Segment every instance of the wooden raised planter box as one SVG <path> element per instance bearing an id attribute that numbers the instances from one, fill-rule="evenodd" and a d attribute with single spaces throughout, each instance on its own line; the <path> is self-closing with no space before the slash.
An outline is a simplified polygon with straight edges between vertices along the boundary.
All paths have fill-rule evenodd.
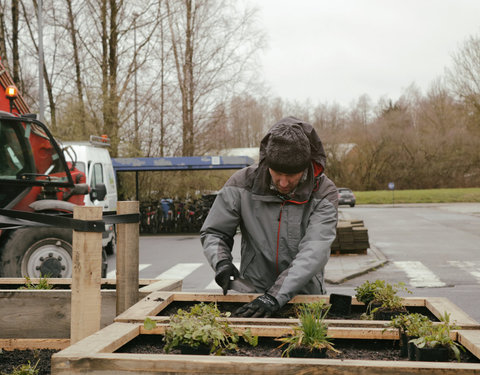
<path id="1" fill-rule="evenodd" d="M 163 354 L 137 354 L 114 352 L 142 334 L 156 334 L 161 335 L 166 325 L 160 325 L 152 331 L 146 331 L 141 323 L 115 323 L 111 325 L 52 356 L 51 366 L 53 375 L 81 374 L 88 373 L 125 375 L 154 373 L 159 374 L 276 374 L 340 374 L 344 375 L 361 374 L 381 375 L 406 374 L 432 374 L 453 375 L 480 374 L 480 363 L 434 362 L 363 360 L 286 358 L 261 357 Z M 398 337 L 394 329 L 331 327 L 328 334 L 334 338 L 361 339 L 382 339 L 391 340 Z M 453 331 L 454 338 L 476 356 L 480 357 L 480 331 L 476 330 Z M 254 335 L 276 337 L 292 329 L 285 326 L 260 326 L 252 325 L 244 326 L 234 325 L 236 330 L 249 328 Z"/>
<path id="2" fill-rule="evenodd" d="M 232 294 L 228 295 L 201 293 L 173 292 L 154 292 L 115 318 L 115 322 L 143 322 L 147 316 L 158 323 L 164 323 L 169 321 L 169 314 L 164 313 L 168 308 L 177 304 L 207 302 L 225 303 L 242 305 L 256 298 L 259 294 Z M 407 297 L 403 299 L 405 307 L 420 312 L 424 311 L 439 319 L 446 312 L 450 313 L 450 320 L 463 329 L 480 329 L 480 324 L 447 299 L 439 297 Z M 384 328 L 386 321 L 353 319 L 325 319 L 330 327 Z M 236 324 L 275 325 L 292 325 L 292 318 L 239 318 L 229 317 L 229 322 Z M 322 299 L 328 302 L 329 296 L 311 295 L 299 295 L 292 299 L 289 304 L 310 302 Z M 361 308 L 362 304 L 353 297 L 352 307 Z"/>
<path id="3" fill-rule="evenodd" d="M 65 347 L 69 343 L 70 331 L 71 279 L 49 279 L 49 284 L 54 286 L 54 289 L 44 290 L 38 290 L 16 289 L 25 285 L 25 279 L 19 278 L 1 278 L 0 283 L 0 304 L 1 308 L 0 319 L 0 348 L 9 349 L 16 347 L 20 348 L 25 347 L 29 348 L 42 347 Z M 101 292 L 102 303 L 101 310 L 101 328 L 105 327 L 113 322 L 116 315 L 116 300 L 115 279 L 102 279 Z M 139 298 L 143 298 L 155 291 L 174 291 L 181 290 L 183 280 L 156 280 L 142 279 L 139 283 Z M 32 279 L 32 284 L 37 284 L 39 279 Z"/>

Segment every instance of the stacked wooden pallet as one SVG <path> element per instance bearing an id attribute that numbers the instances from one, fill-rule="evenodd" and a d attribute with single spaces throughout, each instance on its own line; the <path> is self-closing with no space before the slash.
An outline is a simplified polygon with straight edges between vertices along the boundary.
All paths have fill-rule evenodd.
<path id="1" fill-rule="evenodd" d="M 340 220 L 337 226 L 337 235 L 331 247 L 331 255 L 354 254 L 366 254 L 369 244 L 368 231 L 362 220 Z"/>

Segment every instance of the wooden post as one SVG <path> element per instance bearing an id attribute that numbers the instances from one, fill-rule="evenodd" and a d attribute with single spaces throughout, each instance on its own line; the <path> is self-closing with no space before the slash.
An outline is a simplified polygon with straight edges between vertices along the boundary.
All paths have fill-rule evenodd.
<path id="1" fill-rule="evenodd" d="M 73 230 L 73 259 L 71 305 L 71 314 L 70 335 L 72 344 L 96 332 L 100 329 L 101 317 L 101 276 L 102 254 L 102 233 L 94 232 L 81 232 Z M 102 220 L 102 207 L 92 207 L 78 206 L 74 208 L 74 218 L 82 220 Z"/>
<path id="2" fill-rule="evenodd" d="M 128 224 L 117 224 L 117 243 L 116 266 L 117 289 L 116 312 L 117 316 L 139 301 L 139 223 L 130 223 Z M 139 201 L 124 201 L 122 202 L 117 202 L 117 214 L 126 214 L 139 213 Z"/>

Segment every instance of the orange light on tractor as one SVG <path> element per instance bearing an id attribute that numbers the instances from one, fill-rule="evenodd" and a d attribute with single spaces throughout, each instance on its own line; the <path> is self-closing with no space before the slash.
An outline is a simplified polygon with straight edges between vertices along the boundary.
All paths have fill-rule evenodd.
<path id="1" fill-rule="evenodd" d="M 11 85 L 7 87 L 5 93 L 7 98 L 9 99 L 13 99 L 17 98 L 18 94 L 17 88 L 15 86 Z"/>
<path id="2" fill-rule="evenodd" d="M 16 99 L 18 95 L 18 91 L 16 87 L 12 85 L 9 86 L 8 85 L 5 91 L 5 94 L 9 101 L 10 107 L 10 113 L 14 112 L 13 111 L 14 103 L 14 99 Z"/>

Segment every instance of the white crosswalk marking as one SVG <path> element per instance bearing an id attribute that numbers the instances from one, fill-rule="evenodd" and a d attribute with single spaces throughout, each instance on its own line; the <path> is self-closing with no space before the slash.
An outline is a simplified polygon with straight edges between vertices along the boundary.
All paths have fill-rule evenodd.
<path id="1" fill-rule="evenodd" d="M 214 279 L 203 289 L 208 290 L 214 290 L 221 289 L 219 285 L 216 283 Z M 240 262 L 233 262 L 236 268 L 239 269 L 240 265 Z"/>
<path id="2" fill-rule="evenodd" d="M 107 273 L 106 278 L 111 278 L 115 279 L 116 277 L 116 269 L 113 269 Z M 139 272 L 146 268 L 147 268 L 151 266 L 151 264 L 139 264 Z"/>
<path id="3" fill-rule="evenodd" d="M 405 272 L 410 280 L 409 279 L 409 284 L 414 287 L 442 287 L 447 285 L 439 279 L 438 279 L 436 275 L 419 261 L 395 261 L 394 264 Z"/>
<path id="4" fill-rule="evenodd" d="M 469 261 L 449 261 L 448 263 L 451 265 L 459 268 L 466 272 L 470 273 L 479 283 L 480 281 L 480 264 L 476 264 L 475 262 Z"/>
<path id="5" fill-rule="evenodd" d="M 166 271 L 155 277 L 155 279 L 183 279 L 190 274 L 203 265 L 203 263 L 179 263 L 174 266 L 170 268 Z"/>

